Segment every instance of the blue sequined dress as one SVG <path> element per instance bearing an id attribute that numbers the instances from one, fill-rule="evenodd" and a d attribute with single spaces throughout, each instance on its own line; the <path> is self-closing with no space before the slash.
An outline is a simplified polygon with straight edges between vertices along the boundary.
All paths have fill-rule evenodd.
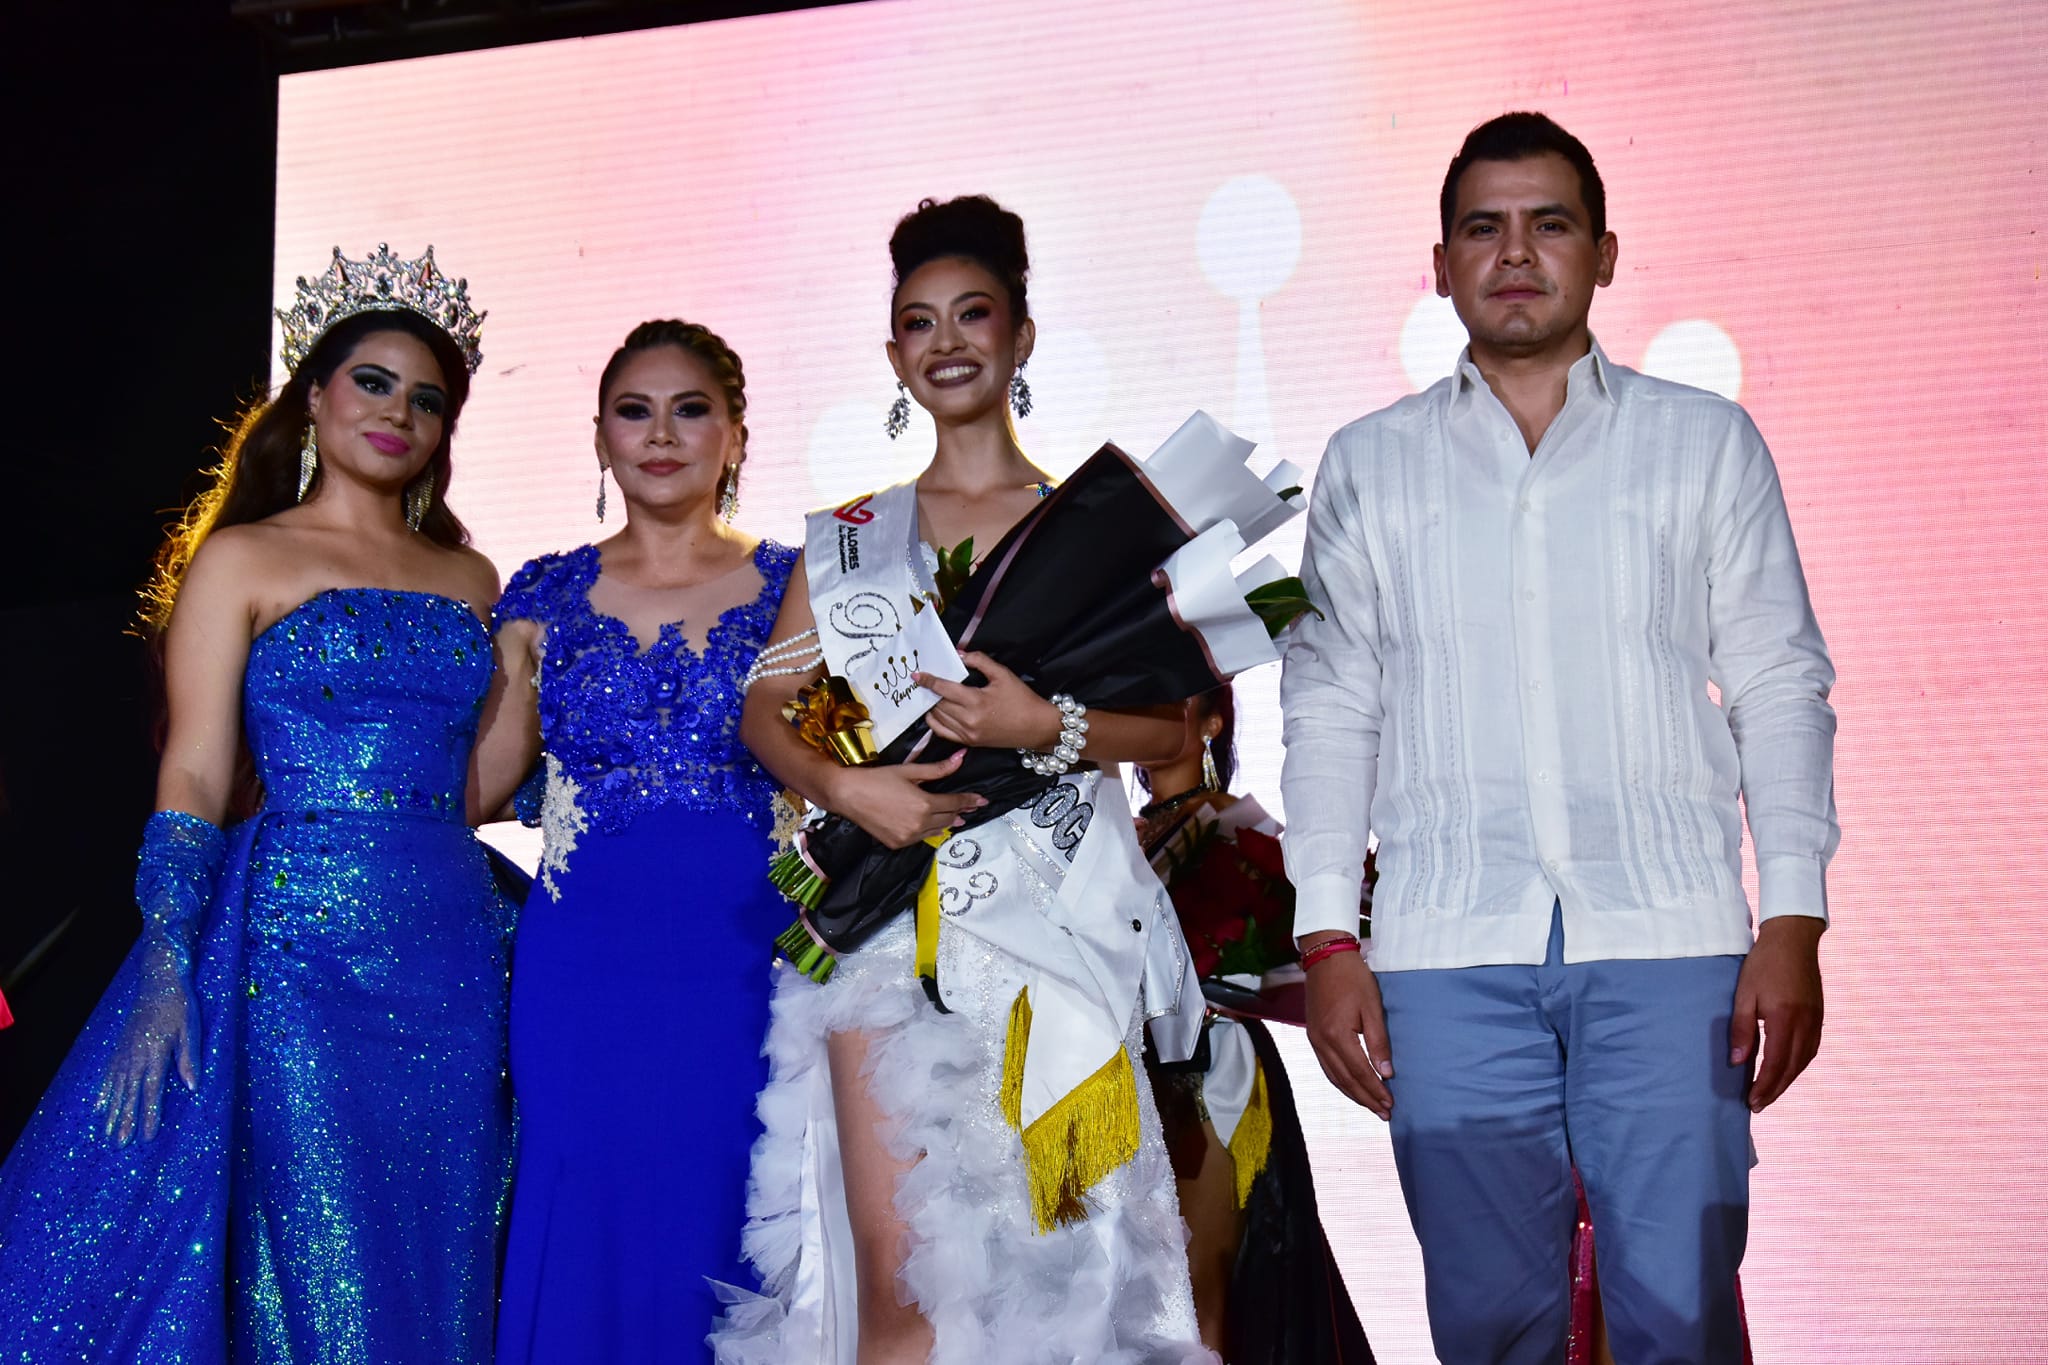
<path id="1" fill-rule="evenodd" d="M 522 1128 L 497 1347 L 500 1365 L 572 1361 L 585 1365 L 708 1361 L 705 1339 L 718 1309 L 709 1280 L 752 1284 L 738 1256 L 757 1094 L 764 1084 L 772 941 L 789 916 L 765 878 L 775 785 L 737 740 L 742 679 L 772 627 L 796 552 L 764 540 L 753 558 L 762 586 L 754 599 L 724 612 L 698 654 L 674 623 L 644 652 L 626 624 L 592 609 L 589 593 L 602 568 L 595 546 L 535 560 L 515 575 L 497 609 L 498 623 L 524 618 L 543 625 L 539 706 L 544 747 L 543 866 L 517 935 L 512 1011 L 512 1064 Z"/>
<path id="2" fill-rule="evenodd" d="M 494 662 L 485 629 L 465 604 L 439 595 L 352 588 L 318 594 L 253 641 L 244 678 L 245 733 L 266 792 L 262 812 L 229 831 L 229 855 L 193 961 L 203 1029 L 197 1094 L 170 1080 L 157 1137 L 120 1148 L 99 1137 L 92 1106 L 134 990 L 139 956 L 124 964 L 0 1174 L 0 1360 L 320 1365 L 469 1364 L 490 1359 L 495 1278 L 511 1153 L 511 1109 L 505 1073 L 507 947 L 512 915 L 464 818 L 468 758 Z"/>

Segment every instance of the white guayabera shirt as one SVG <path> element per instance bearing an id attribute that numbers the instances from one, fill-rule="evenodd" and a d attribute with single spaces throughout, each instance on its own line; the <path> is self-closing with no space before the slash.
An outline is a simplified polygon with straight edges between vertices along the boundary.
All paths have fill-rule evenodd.
<path id="1" fill-rule="evenodd" d="M 1562 904 L 1566 961 L 1743 954 L 1753 942 L 1741 874 L 1741 803 L 1746 803 L 1760 870 L 1760 915 L 1826 916 L 1824 869 L 1839 840 L 1832 795 L 1833 671 L 1810 605 L 1775 467 L 1759 432 L 1736 403 L 1613 364 L 1597 346 L 1570 370 L 1566 403 L 1533 452 L 1466 352 L 1451 378 L 1341 429 L 1330 441 L 1313 490 L 1302 575 L 1324 618 L 1305 617 L 1289 635 L 1283 674 L 1288 871 L 1298 890 L 1295 932 L 1355 928 L 1368 828 L 1379 838 L 1370 959 L 1378 971 L 1542 962 L 1554 901 Z"/>

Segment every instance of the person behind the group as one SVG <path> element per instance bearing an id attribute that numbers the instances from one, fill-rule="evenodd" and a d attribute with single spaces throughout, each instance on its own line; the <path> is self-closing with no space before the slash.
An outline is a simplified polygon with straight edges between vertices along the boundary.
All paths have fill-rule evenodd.
<path id="1" fill-rule="evenodd" d="M 814 671 L 759 678 L 747 694 L 742 734 L 764 765 L 810 802 L 848 817 L 889 848 L 935 840 L 941 863 L 1013 856 L 1018 875 L 986 883 L 987 902 L 940 926 L 935 971 L 947 1011 L 928 999 L 914 970 L 915 934 L 904 916 L 845 957 L 822 990 L 785 971 L 769 1045 L 777 1076 L 762 1104 L 768 1132 L 755 1162 L 749 1248 L 778 1301 L 721 1340 L 721 1360 L 818 1358 L 849 1362 L 996 1362 L 1062 1359 L 1177 1360 L 1200 1356 L 1172 1179 L 1147 1091 L 1129 1094 L 1137 1151 L 1088 1190 L 1084 1208 L 1043 1231 L 1036 1222 L 1025 1152 L 1004 1117 L 1005 1033 L 1025 992 L 1048 1017 L 1060 1004 L 1042 993 L 1052 963 L 1082 990 L 1088 974 L 1048 919 L 1026 952 L 975 936 L 996 915 L 1018 926 L 1065 886 L 1061 858 L 1044 859 L 1020 810 L 946 839 L 981 796 L 925 790 L 958 762 L 842 767 L 806 744 L 779 713 Z M 911 620 L 914 594 L 931 591 L 939 546 L 987 552 L 1052 489 L 1046 474 L 1023 455 L 1010 415 L 1014 381 L 1034 345 L 1022 220 L 983 196 L 923 204 L 899 223 L 889 244 L 895 272 L 887 353 L 905 395 L 932 415 L 938 447 L 917 480 L 811 517 L 809 545 L 774 630 L 777 643 L 843 624 L 836 527 L 901 517 L 904 543 L 877 548 L 875 576 L 896 620 Z M 988 680 L 973 687 L 917 675 L 942 699 L 927 717 L 933 735 L 972 746 L 1048 753 L 1062 740 L 1062 710 L 992 659 L 970 650 L 961 657 Z M 1136 898 L 1113 907 L 1119 923 L 1147 931 L 1163 913 L 1158 886 L 1143 870 L 1118 782 L 1086 767 L 1067 774 L 1065 790 L 1094 811 L 1083 840 L 1121 839 Z M 1164 757 L 1181 741 L 1177 707 L 1147 714 L 1089 711 L 1084 757 L 1094 765 Z M 1101 1003 L 1127 1024 L 1122 1075 L 1131 1076 L 1142 1020 L 1134 997 Z M 824 1245 L 801 1251 L 798 1227 L 822 1226 Z M 1051 1017 L 1031 1028 L 1032 1047 L 1060 1032 Z"/>
<path id="2" fill-rule="evenodd" d="M 742 361 L 718 335 L 697 324 L 661 319 L 636 326 L 605 367 L 596 394 L 597 516 L 625 524 L 602 542 L 532 560 L 514 576 L 494 614 L 501 670 L 479 754 L 481 803 L 495 810 L 539 758 L 537 817 L 545 837 L 541 876 L 521 918 L 512 988 L 511 1053 L 521 1132 L 498 1341 L 498 1362 L 702 1362 L 716 1306 L 710 1281 L 736 1282 L 755 1094 L 762 1088 L 773 934 L 788 918 L 765 875 L 776 786 L 738 742 L 740 686 L 773 622 L 796 552 L 733 525 L 748 440 Z"/>
<path id="3" fill-rule="evenodd" d="M 1591 298 L 1616 270 L 1601 181 L 1586 147 L 1546 117 L 1506 114 L 1473 130 L 1445 176 L 1435 271 L 1471 339 L 1452 376 L 1335 434 L 1313 492 L 1303 576 L 1325 616 L 1302 621 L 1285 654 L 1287 852 L 1304 946 L 1332 940 L 1353 912 L 1369 826 L 1380 840 L 1370 961 L 1339 951 L 1308 969 L 1310 1037 L 1331 1080 L 1393 1125 L 1394 1154 L 1423 1254 L 1433 1340 L 1445 1362 L 1555 1361 L 1563 1355 L 1576 1162 L 1598 1234 L 1598 1280 L 1615 1359 L 1741 1360 L 1736 1276 L 1747 1236 L 1750 1117 L 1782 1095 L 1817 1051 L 1823 1009 L 1817 943 L 1828 920 L 1822 876 L 1838 840 L 1832 800 L 1833 672 L 1813 616 L 1774 464 L 1753 423 L 1733 401 L 1630 371 L 1605 355 L 1588 328 Z M 1741 815 L 1746 806 L 1761 880 L 1755 937 L 1741 879 Z"/>
<path id="4" fill-rule="evenodd" d="M 1260 1012 L 1300 1023 L 1283 1004 L 1260 998 L 1233 1012 L 1212 1011 L 1194 1063 L 1172 1066 L 1146 1055 L 1188 1236 L 1192 1286 L 1203 1342 L 1233 1365 L 1370 1365 L 1373 1353 L 1322 1230 L 1304 1138 L 1285 1067 Z M 1149 800 L 1137 813 L 1140 844 L 1184 912 L 1183 929 L 1192 941 L 1220 918 L 1240 938 L 1286 932 L 1277 921 L 1289 893 L 1282 878 L 1267 879 L 1243 845 L 1255 838 L 1272 850 L 1281 827 L 1256 801 L 1229 792 L 1236 769 L 1235 689 L 1227 684 L 1187 701 L 1185 738 L 1176 757 L 1139 768 Z"/>
<path id="5" fill-rule="evenodd" d="M 284 318 L 286 384 L 241 421 L 211 485 L 172 536 L 148 593 L 145 625 L 161 645 L 168 718 L 154 814 L 146 824 L 136 888 L 145 928 L 0 1177 L 0 1355 L 34 1360 L 476 1361 L 488 1358 L 511 1145 L 511 1101 L 504 1078 L 507 943 L 512 919 L 465 817 L 470 751 L 492 667 L 485 612 L 498 580 L 447 505 L 451 441 L 478 360 L 478 323 L 462 285 L 381 250 L 308 282 Z M 250 812 L 237 760 L 246 751 L 261 795 Z"/>

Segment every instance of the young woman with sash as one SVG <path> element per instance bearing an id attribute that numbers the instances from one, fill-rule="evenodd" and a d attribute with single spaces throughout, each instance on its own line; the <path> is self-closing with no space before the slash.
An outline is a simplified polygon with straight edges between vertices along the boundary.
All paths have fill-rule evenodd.
<path id="1" fill-rule="evenodd" d="M 939 438 L 933 461 L 917 479 L 810 516 L 806 544 L 765 657 L 798 657 L 781 672 L 758 670 L 746 700 L 741 734 L 765 767 L 813 804 L 844 816 L 892 849 L 934 843 L 933 916 L 900 916 L 841 959 L 824 987 L 785 969 L 767 1045 L 773 1077 L 760 1106 L 767 1133 L 756 1151 L 745 1249 L 773 1298 L 736 1303 L 715 1343 L 721 1361 L 940 1362 L 1201 1360 L 1172 1175 L 1149 1090 L 1135 1081 L 1145 1018 L 1178 1009 L 1186 959 L 1162 892 L 1139 850 L 1114 763 L 1166 758 L 1181 744 L 1180 708 L 1074 716 L 989 657 L 942 644 L 905 649 L 959 546 L 993 547 L 1051 488 L 1019 448 L 1006 399 L 1029 410 L 1015 380 L 1033 345 L 1021 220 L 981 196 L 922 206 L 899 224 L 890 244 L 896 278 L 888 356 L 906 394 L 933 415 Z M 959 829 L 982 796 L 926 789 L 960 760 L 844 767 L 806 743 L 780 713 L 819 672 L 785 644 L 815 630 L 825 672 L 866 679 L 892 701 L 918 682 L 939 699 L 921 718 L 937 738 L 982 748 L 1025 750 L 1025 762 L 1080 764 L 1025 806 Z M 904 726 L 877 714 L 876 743 Z M 972 668 L 985 686 L 948 681 Z"/>

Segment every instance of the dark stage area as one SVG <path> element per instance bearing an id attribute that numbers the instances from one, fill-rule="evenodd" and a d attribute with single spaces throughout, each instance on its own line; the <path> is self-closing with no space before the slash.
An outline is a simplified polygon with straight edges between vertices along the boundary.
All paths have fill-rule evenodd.
<path id="1" fill-rule="evenodd" d="M 268 344 L 276 58 L 262 32 L 218 7 L 131 2 L 20 6 L 10 18 L 8 86 L 22 102 L 10 179 L 22 268 L 14 284 L 15 364 L 23 381 L 12 424 L 15 512 L 0 606 L 10 665 L 0 675 L 0 847 L 12 871 L 0 920 L 0 977 L 18 1023 L 0 1034 L 0 1141 L 10 1144 L 141 924 L 130 895 L 137 834 L 154 794 L 148 649 L 131 633 L 135 595 L 171 509 L 192 493 L 233 408 L 263 384 Z"/>

